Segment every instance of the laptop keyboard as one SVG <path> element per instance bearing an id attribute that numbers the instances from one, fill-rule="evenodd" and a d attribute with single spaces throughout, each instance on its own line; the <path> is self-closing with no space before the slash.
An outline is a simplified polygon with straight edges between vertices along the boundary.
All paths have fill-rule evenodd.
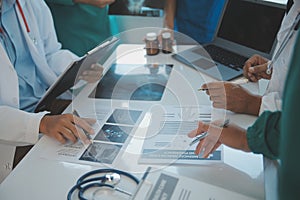
<path id="1" fill-rule="evenodd" d="M 242 69 L 244 65 L 244 64 L 248 58 L 224 49 L 214 45 L 208 45 L 203 47 L 206 50 L 213 60 L 231 68 L 238 68 Z"/>

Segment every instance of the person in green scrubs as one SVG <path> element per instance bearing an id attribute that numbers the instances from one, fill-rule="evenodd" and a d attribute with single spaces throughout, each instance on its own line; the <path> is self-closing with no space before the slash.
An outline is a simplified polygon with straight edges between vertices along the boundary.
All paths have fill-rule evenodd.
<path id="1" fill-rule="evenodd" d="M 283 199 L 287 200 L 292 199 L 300 199 L 300 192 L 299 188 L 300 178 L 300 165 L 299 152 L 300 133 L 299 135 L 300 119 L 299 115 L 300 113 L 300 57 L 300 35 L 298 32 L 298 38 L 296 43 L 292 61 L 290 65 L 290 70 L 288 76 L 286 80 L 285 90 L 283 104 L 283 111 L 281 115 L 280 126 L 280 143 L 279 156 L 281 163 L 279 174 L 279 199 Z"/>
<path id="2" fill-rule="evenodd" d="M 210 134 L 222 131 L 218 141 L 214 149 L 221 144 L 224 144 L 230 147 L 248 152 L 252 152 L 262 154 L 271 159 L 280 159 L 279 176 L 279 189 L 278 194 L 280 200 L 300 199 L 300 192 L 299 188 L 300 178 L 300 163 L 299 154 L 300 132 L 299 134 L 300 124 L 300 78 L 300 36 L 299 32 L 295 45 L 295 46 L 289 69 L 289 72 L 286 80 L 283 101 L 282 111 L 278 111 L 274 112 L 266 111 L 260 116 L 257 119 L 253 125 L 246 130 L 236 125 L 232 124 L 222 130 L 213 124 L 207 124 L 200 122 L 197 131 L 192 132 L 188 135 L 192 137 L 208 130 Z M 195 153 L 199 153 L 204 140 L 202 140 L 196 148 Z"/>
<path id="3" fill-rule="evenodd" d="M 62 44 L 62 48 L 70 50 L 79 56 L 83 56 L 87 52 L 109 37 L 111 36 L 110 26 L 108 12 L 108 5 L 114 2 L 114 0 L 46 0 L 47 3 L 51 10 L 53 17 L 58 39 Z"/>

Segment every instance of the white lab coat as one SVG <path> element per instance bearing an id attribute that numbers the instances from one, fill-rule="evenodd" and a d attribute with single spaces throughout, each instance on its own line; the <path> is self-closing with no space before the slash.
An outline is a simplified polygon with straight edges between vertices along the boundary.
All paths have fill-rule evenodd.
<path id="1" fill-rule="evenodd" d="M 274 111 L 281 110 L 282 98 L 284 87 L 285 80 L 287 75 L 289 63 L 293 52 L 295 40 L 297 34 L 294 34 L 292 38 L 289 41 L 285 48 L 279 56 L 276 62 L 274 62 L 272 76 L 268 84 L 268 86 L 262 98 L 262 101 L 260 109 L 260 113 L 266 110 Z M 300 0 L 294 0 L 294 3 L 291 9 L 288 13 L 283 20 L 279 31 L 277 35 L 278 42 L 275 50 L 274 55 L 282 43 L 287 34 L 288 31 L 295 19 L 297 15 L 300 10 Z"/>
<path id="2" fill-rule="evenodd" d="M 45 113 L 29 113 L 19 110 L 19 91 L 17 74 L 6 53 L 1 44 L 0 47 L 0 67 L 1 71 L 0 76 L 0 184 L 3 179 L 11 171 L 15 147 L 19 145 L 33 144 L 37 142 L 39 131 L 39 124 L 41 119 Z M 20 3 L 30 29 L 30 33 L 27 33 L 25 25 L 19 9 L 18 9 L 16 4 L 15 9 L 29 48 L 31 56 L 37 67 L 37 71 L 42 80 L 49 86 L 56 80 L 59 74 L 63 72 L 70 63 L 78 57 L 69 51 L 60 49 L 61 45 L 57 40 L 51 13 L 47 6 L 43 0 L 19 0 Z M 11 1 L 15 2 L 15 0 L 6 0 Z"/>

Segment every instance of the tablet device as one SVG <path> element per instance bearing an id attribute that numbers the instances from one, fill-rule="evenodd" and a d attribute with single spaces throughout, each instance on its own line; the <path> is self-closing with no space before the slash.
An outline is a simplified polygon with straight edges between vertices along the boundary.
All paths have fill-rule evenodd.
<path id="1" fill-rule="evenodd" d="M 173 68 L 173 64 L 124 64 L 114 63 L 109 69 L 89 96 L 89 98 L 104 99 L 126 100 L 143 101 L 159 101 L 161 100 L 166 89 L 169 78 Z"/>
<path id="2" fill-rule="evenodd" d="M 110 51 L 115 45 L 119 39 L 115 37 L 112 37 L 107 40 L 103 42 L 87 53 L 84 56 L 70 64 L 64 72 L 60 75 L 55 83 L 49 88 L 45 94 L 41 99 L 35 108 L 35 112 L 43 111 L 50 106 L 53 101 L 62 94 L 75 85 L 77 76 L 85 70 L 89 68 L 92 64 L 97 63 L 107 56 Z"/>

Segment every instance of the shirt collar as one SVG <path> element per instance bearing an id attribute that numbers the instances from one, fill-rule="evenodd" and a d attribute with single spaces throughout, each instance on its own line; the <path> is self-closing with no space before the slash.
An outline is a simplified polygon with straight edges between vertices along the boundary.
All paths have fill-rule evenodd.
<path id="1" fill-rule="evenodd" d="M 294 3 L 294 1 L 292 0 L 288 0 L 287 4 L 287 8 L 286 12 L 288 13 L 290 9 Z"/>
<path id="2" fill-rule="evenodd" d="M 2 0 L 2 6 L 3 4 L 2 9 L 2 11 L 3 13 L 12 8 L 14 5 L 16 1 L 17 0 Z"/>

